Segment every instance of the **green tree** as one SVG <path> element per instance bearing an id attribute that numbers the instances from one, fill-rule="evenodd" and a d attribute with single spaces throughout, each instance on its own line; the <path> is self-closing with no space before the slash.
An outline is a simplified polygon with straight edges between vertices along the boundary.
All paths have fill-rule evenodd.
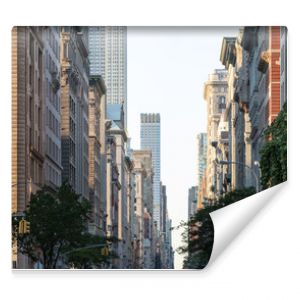
<path id="1" fill-rule="evenodd" d="M 50 191 L 48 187 L 44 187 L 35 194 L 31 196 L 31 200 L 25 212 L 25 217 L 26 221 L 30 222 L 30 233 L 18 234 L 18 225 L 19 219 L 13 219 L 13 239 L 17 240 L 18 251 L 29 256 L 34 261 L 41 260 L 45 268 L 56 268 L 59 258 L 63 258 L 68 262 L 68 256 L 62 254 L 69 252 L 73 249 L 81 248 L 90 243 L 97 242 L 91 236 L 87 235 L 87 229 L 91 207 L 90 202 L 76 194 L 68 183 L 64 183 L 57 192 Z M 95 256 L 91 256 L 89 262 L 91 265 Z"/>
<path id="2" fill-rule="evenodd" d="M 214 238 L 214 230 L 213 223 L 209 214 L 214 211 L 245 198 L 255 193 L 255 187 L 245 188 L 246 189 L 235 190 L 224 195 L 216 204 L 197 211 L 188 222 L 183 222 L 177 227 L 183 227 L 184 231 L 182 235 L 182 240 L 184 245 L 178 248 L 177 251 L 180 254 L 186 254 L 183 265 L 184 268 L 193 269 L 201 269 L 206 266 L 210 258 L 212 250 Z"/>
<path id="3" fill-rule="evenodd" d="M 266 142 L 261 150 L 261 159 L 260 163 L 262 175 L 261 178 L 261 182 L 263 189 L 265 189 L 283 182 L 287 180 L 287 107 L 286 102 L 282 109 L 276 118 L 272 123 L 265 131 Z"/>
<path id="4" fill-rule="evenodd" d="M 83 237 L 84 242 L 84 246 L 81 248 L 74 249 L 66 253 L 65 258 L 66 256 L 66 262 L 68 267 L 81 269 L 92 268 L 108 268 L 110 264 L 111 260 L 118 257 L 115 253 L 109 250 L 106 254 L 101 251 L 105 248 L 109 249 L 111 244 L 118 240 L 115 238 L 110 238 L 95 236 L 86 233 Z"/>

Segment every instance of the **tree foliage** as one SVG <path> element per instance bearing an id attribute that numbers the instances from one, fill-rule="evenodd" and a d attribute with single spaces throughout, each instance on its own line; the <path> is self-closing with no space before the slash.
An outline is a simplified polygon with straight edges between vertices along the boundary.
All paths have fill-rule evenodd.
<path id="1" fill-rule="evenodd" d="M 83 269 L 98 268 L 109 268 L 111 260 L 118 257 L 114 252 L 110 251 L 107 255 L 103 254 L 101 250 L 105 247 L 107 247 L 118 240 L 115 238 L 110 238 L 95 236 L 86 233 L 83 237 L 84 245 L 82 248 L 76 249 L 71 250 L 66 256 L 66 263 L 68 267 L 73 268 Z"/>
<path id="2" fill-rule="evenodd" d="M 68 183 L 64 183 L 56 193 L 45 186 L 35 194 L 31 196 L 31 201 L 24 213 L 26 221 L 30 222 L 30 233 L 18 234 L 18 223 L 21 218 L 13 218 L 13 239 L 17 241 L 18 251 L 29 256 L 34 261 L 41 261 L 45 268 L 56 268 L 60 258 L 66 262 L 77 266 L 81 265 L 76 258 L 75 252 L 70 252 L 74 249 L 82 248 L 92 243 L 98 243 L 99 239 L 95 238 L 87 233 L 87 229 L 91 207 L 90 202 L 76 194 Z M 89 258 L 85 258 L 85 263 L 92 264 L 95 257 L 98 264 L 99 258 L 94 255 Z M 84 256 L 78 250 L 76 255 Z M 72 253 L 72 255 L 64 255 L 64 253 Z M 90 252 L 96 251 L 96 249 L 92 249 Z"/>
<path id="3" fill-rule="evenodd" d="M 183 222 L 177 227 L 184 227 L 184 231 L 182 235 L 184 246 L 178 248 L 177 251 L 181 254 L 186 254 L 183 267 L 190 269 L 201 269 L 206 266 L 210 258 L 212 250 L 214 238 L 214 230 L 213 223 L 209 214 L 214 211 L 247 197 L 255 193 L 255 187 L 247 188 L 230 192 L 224 195 L 216 204 L 197 211 L 188 222 Z"/>
<path id="4" fill-rule="evenodd" d="M 265 131 L 265 136 L 267 140 L 265 144 L 261 150 L 261 159 L 260 163 L 262 175 L 261 178 L 261 182 L 263 189 L 265 189 L 283 182 L 287 180 L 287 105 L 285 104 L 280 112 L 276 118 L 272 123 Z"/>

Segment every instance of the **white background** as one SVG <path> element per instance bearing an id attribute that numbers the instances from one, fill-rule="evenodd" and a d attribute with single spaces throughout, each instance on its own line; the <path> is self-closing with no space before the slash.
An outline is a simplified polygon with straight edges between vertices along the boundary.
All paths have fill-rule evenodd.
<path id="1" fill-rule="evenodd" d="M 0 249 L 0 270 L 1 274 L 0 289 L 1 299 L 122 299 L 148 299 L 152 298 L 163 299 L 284 299 L 300 299 L 299 281 L 300 253 L 300 239 L 299 235 L 300 223 L 299 171 L 299 126 L 297 122 L 299 118 L 299 69 L 299 9 L 287 2 L 263 1 L 206 1 L 164 1 L 106 1 L 104 5 L 101 1 L 56 1 L 15 1 L 9 4 L 2 1 L 0 10 L 1 46 L 0 64 L 1 104 L 0 114 L 1 128 L 1 170 Z M 289 182 L 284 193 L 280 192 L 219 257 L 211 267 L 203 271 L 109 272 L 18 272 L 11 272 L 10 241 L 10 175 L 11 153 L 10 117 L 11 113 L 10 40 L 10 30 L 13 25 L 51 25 L 227 25 L 285 25 L 289 28 L 288 47 L 289 159 Z"/>

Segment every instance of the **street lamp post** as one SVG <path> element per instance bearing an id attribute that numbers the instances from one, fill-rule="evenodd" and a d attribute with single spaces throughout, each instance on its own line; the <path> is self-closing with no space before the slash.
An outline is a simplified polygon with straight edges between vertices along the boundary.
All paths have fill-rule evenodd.
<path id="1" fill-rule="evenodd" d="M 245 164 L 238 162 L 229 161 L 225 161 L 221 160 L 222 161 L 218 161 L 219 164 L 224 165 L 234 164 L 241 165 L 248 168 L 251 172 L 255 179 L 256 183 L 256 192 L 260 192 L 259 179 L 257 175 L 253 169 L 249 166 Z M 254 164 L 259 166 L 259 162 L 257 161 L 255 162 L 254 163 Z"/>

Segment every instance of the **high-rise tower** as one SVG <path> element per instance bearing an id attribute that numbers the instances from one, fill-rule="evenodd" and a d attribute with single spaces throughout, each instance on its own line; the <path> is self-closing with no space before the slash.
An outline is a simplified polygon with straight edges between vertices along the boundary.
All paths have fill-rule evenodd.
<path id="1" fill-rule="evenodd" d="M 157 228 L 160 229 L 161 198 L 160 196 L 161 192 L 160 187 L 160 114 L 141 114 L 141 125 L 140 132 L 141 150 L 151 150 L 152 152 L 153 172 L 154 170 L 153 183 L 153 217 L 157 224 Z"/>
<path id="2" fill-rule="evenodd" d="M 127 28 L 122 26 L 102 26 L 100 27 L 89 27 L 89 48 L 90 70 L 90 75 L 101 75 L 104 79 L 107 89 L 107 104 L 123 104 L 125 123 L 125 129 L 127 126 Z"/>

